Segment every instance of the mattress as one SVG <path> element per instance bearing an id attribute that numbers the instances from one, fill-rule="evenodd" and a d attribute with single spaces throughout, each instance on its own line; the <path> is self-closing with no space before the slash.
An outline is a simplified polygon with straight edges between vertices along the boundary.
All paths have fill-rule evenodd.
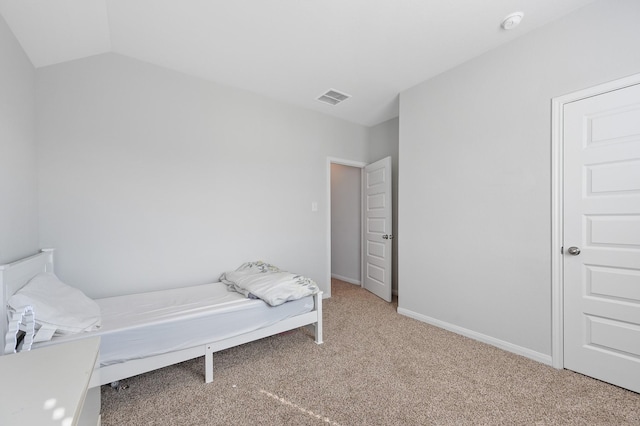
<path id="1" fill-rule="evenodd" d="M 236 292 L 228 291 L 225 284 L 217 282 L 198 286 L 105 298 L 95 300 L 101 308 L 102 325 L 99 330 L 75 335 L 55 337 L 49 342 L 41 343 L 33 346 L 41 346 L 93 336 L 101 336 L 100 355 L 100 365 L 105 366 L 123 362 L 176 351 L 215 342 L 266 327 L 286 319 L 312 311 L 314 307 L 313 296 L 285 303 L 276 307 L 270 306 L 261 300 L 248 299 Z"/>

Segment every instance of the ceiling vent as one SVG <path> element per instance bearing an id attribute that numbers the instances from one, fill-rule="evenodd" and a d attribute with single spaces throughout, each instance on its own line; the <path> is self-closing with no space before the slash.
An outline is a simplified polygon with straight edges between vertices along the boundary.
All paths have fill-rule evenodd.
<path id="1" fill-rule="evenodd" d="M 321 95 L 317 99 L 318 101 L 332 105 L 336 105 L 350 98 L 352 96 L 347 94 L 340 92 L 330 88 L 327 92 Z"/>

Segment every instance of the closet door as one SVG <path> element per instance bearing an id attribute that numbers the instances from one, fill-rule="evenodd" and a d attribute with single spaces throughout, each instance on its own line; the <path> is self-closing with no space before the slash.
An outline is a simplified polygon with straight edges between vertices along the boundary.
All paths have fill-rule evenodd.
<path id="1" fill-rule="evenodd" d="M 563 237 L 564 287 L 564 367 L 640 393 L 640 84 L 565 104 L 564 109 L 564 233 Z"/>

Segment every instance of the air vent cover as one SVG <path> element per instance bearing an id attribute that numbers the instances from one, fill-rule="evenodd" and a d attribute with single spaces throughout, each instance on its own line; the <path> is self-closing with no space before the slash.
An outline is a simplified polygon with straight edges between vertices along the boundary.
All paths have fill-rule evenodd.
<path id="1" fill-rule="evenodd" d="M 329 89 L 327 92 L 321 95 L 317 99 L 318 101 L 332 105 L 336 105 L 341 102 L 350 98 L 352 96 L 338 91 L 334 89 Z"/>

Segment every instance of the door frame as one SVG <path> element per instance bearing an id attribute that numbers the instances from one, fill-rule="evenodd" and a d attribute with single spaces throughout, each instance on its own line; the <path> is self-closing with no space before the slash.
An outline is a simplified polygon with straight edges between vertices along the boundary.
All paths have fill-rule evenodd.
<path id="1" fill-rule="evenodd" d="M 362 186 L 362 176 L 364 168 L 368 163 L 333 157 L 327 157 L 327 170 L 326 175 L 327 195 L 326 193 L 327 205 L 326 213 L 327 221 L 326 234 L 327 247 L 326 245 L 327 267 L 328 271 L 327 276 L 329 280 L 328 285 L 328 289 L 325 293 L 325 297 L 331 297 L 331 271 L 332 267 L 331 256 L 331 248 L 332 242 L 331 233 L 332 229 L 331 212 L 331 165 L 334 164 L 358 168 L 361 170 L 361 184 L 360 195 L 362 200 L 363 195 Z M 361 286 L 363 285 L 362 276 L 362 252 L 361 255 L 360 263 L 361 275 Z M 363 229 L 363 225 L 361 222 L 360 239 L 362 241 Z"/>
<path id="2" fill-rule="evenodd" d="M 552 171 L 551 187 L 552 198 L 551 202 L 552 214 L 551 263 L 551 289 L 552 313 L 551 348 L 552 366 L 558 369 L 564 368 L 564 331 L 563 327 L 564 305 L 563 289 L 564 285 L 564 267 L 562 250 L 564 225 L 563 218 L 564 201 L 563 184 L 564 160 L 563 156 L 564 140 L 563 133 L 564 117 L 563 112 L 565 104 L 577 101 L 634 85 L 640 84 L 640 74 L 633 75 L 557 97 L 552 99 L 552 127 L 551 149 Z"/>

